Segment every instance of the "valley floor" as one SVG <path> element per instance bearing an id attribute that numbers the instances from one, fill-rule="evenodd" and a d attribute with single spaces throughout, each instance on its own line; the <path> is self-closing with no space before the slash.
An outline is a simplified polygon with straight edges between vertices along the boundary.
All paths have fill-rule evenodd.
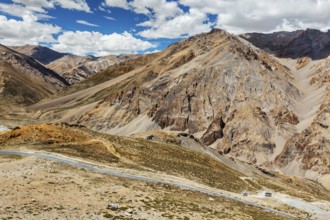
<path id="1" fill-rule="evenodd" d="M 125 219 L 219 219 L 273 219 L 289 219 L 293 216 L 306 216 L 302 210 L 306 211 L 316 219 L 328 219 L 330 215 L 330 210 L 325 207 L 330 204 L 320 203 L 311 203 L 280 193 L 274 193 L 273 198 L 265 198 L 264 192 L 246 197 L 233 193 L 208 187 L 179 177 L 165 175 L 160 173 L 150 173 L 105 166 L 101 164 L 54 154 L 33 152 L 28 153 L 20 151 L 2 151 L 0 157 L 1 174 L 0 178 L 8 179 L 0 195 L 5 203 L 0 204 L 0 214 L 5 219 L 12 217 L 26 219 L 56 217 L 63 219 L 102 219 L 113 216 Z M 270 207 L 292 213 L 288 215 L 269 208 L 260 208 L 260 205 Z M 185 200 L 176 196 L 174 192 L 181 192 L 178 194 L 186 196 Z M 117 207 L 109 210 L 105 207 L 110 204 Z M 19 155 L 29 155 L 35 157 L 23 157 Z M 99 172 L 110 175 L 103 175 Z M 242 210 L 237 210 L 240 206 Z"/>
<path id="2" fill-rule="evenodd" d="M 0 179 L 2 186 L 0 193 L 0 219 L 110 219 L 115 216 L 119 219 L 285 219 L 287 218 L 272 214 L 253 207 L 221 198 L 162 184 L 150 183 L 120 178 L 101 174 L 80 169 L 61 163 L 33 157 L 25 157 L 0 155 Z"/>

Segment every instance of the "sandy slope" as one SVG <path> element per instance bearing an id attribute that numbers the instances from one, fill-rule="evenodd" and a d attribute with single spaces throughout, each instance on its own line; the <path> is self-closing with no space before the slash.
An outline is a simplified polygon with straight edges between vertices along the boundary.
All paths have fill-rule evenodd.
<path id="1" fill-rule="evenodd" d="M 314 85 L 309 84 L 312 77 L 312 69 L 317 62 L 318 61 L 313 61 L 309 62 L 306 66 L 297 70 L 295 67 L 297 60 L 291 59 L 277 59 L 284 65 L 288 67 L 291 71 L 294 77 L 294 83 L 296 87 L 300 90 L 301 94 L 301 99 L 297 100 L 295 107 L 295 112 L 300 122 L 296 126 L 297 132 L 301 132 L 310 126 L 316 116 L 317 111 L 320 106 L 325 94 L 326 88 L 325 86 L 320 88 Z"/>
<path id="2" fill-rule="evenodd" d="M 76 105 L 80 100 L 85 99 L 104 89 L 114 85 L 127 78 L 133 76 L 136 72 L 137 71 L 132 71 L 128 73 L 118 77 L 114 79 L 92 87 L 61 97 L 51 100 L 47 100 L 43 102 L 37 103 L 37 104 L 30 107 L 29 108 L 29 109 L 34 110 L 42 110 L 58 108 L 59 106 L 63 107 L 67 107 Z"/>
<path id="3" fill-rule="evenodd" d="M 263 211 L 270 212 L 284 218 L 295 218 L 295 216 L 291 214 L 285 213 L 269 207 L 270 205 L 269 201 L 259 199 L 255 199 L 252 197 L 244 197 L 239 194 L 213 188 L 190 180 L 175 176 L 156 173 L 152 172 L 152 173 L 127 169 L 123 169 L 109 166 L 101 165 L 97 163 L 93 163 L 80 159 L 75 159 L 70 157 L 64 156 L 58 154 L 54 154 L 37 152 L 28 152 L 8 150 L 1 150 L 0 154 L 10 154 L 24 156 L 32 156 L 42 158 L 59 162 L 67 164 L 76 167 L 82 168 L 88 171 L 92 171 L 103 174 L 131 179 L 153 183 L 159 183 L 181 188 L 186 190 L 190 190 L 195 191 L 213 196 L 218 197 L 248 205 L 252 207 L 256 207 L 262 209 Z"/>

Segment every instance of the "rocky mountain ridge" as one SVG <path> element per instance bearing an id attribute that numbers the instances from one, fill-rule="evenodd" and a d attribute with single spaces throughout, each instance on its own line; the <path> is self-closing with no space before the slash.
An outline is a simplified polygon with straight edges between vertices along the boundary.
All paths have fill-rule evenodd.
<path id="1" fill-rule="evenodd" d="M 300 30 L 292 32 L 276 32 L 268 34 L 256 33 L 246 33 L 239 36 L 250 42 L 257 47 L 261 48 L 270 53 L 272 53 L 279 57 L 286 58 L 291 58 L 296 59 L 306 57 L 308 57 L 314 60 L 317 60 L 325 58 L 330 55 L 330 31 L 324 32 L 318 30 L 312 29 L 308 29 L 304 30 Z"/>
<path id="2" fill-rule="evenodd" d="M 246 40 L 222 30 L 215 29 L 210 32 L 197 35 L 171 45 L 165 50 L 158 53 L 145 55 L 118 63 L 72 86 L 52 99 L 29 106 L 28 110 L 37 121 L 67 122 L 83 125 L 93 130 L 118 135 L 137 135 L 142 132 L 156 130 L 180 132 L 191 135 L 202 144 L 216 150 L 225 156 L 261 167 L 307 178 L 318 181 L 330 190 L 329 151 L 329 79 L 330 67 L 328 59 L 316 60 L 307 58 L 295 59 L 279 58 L 253 46 Z M 298 31 L 290 34 L 282 33 L 283 37 L 274 43 L 274 48 L 282 47 L 300 39 L 304 32 Z"/>
<path id="3" fill-rule="evenodd" d="M 14 46 L 8 47 L 18 52 L 26 55 L 36 60 L 41 63 L 41 64 L 46 65 L 54 61 L 63 57 L 64 56 L 69 55 L 66 53 L 61 53 L 53 50 L 47 47 L 42 46 L 38 45 L 25 45 L 21 46 Z"/>
<path id="4" fill-rule="evenodd" d="M 12 50 L 4 46 L 0 45 L 0 80 L 1 100 L 2 104 L 19 104 L 28 105 L 39 101 L 62 89 L 68 85 L 65 79 L 60 76 L 51 70 L 48 69 L 32 58 Z"/>
<path id="5" fill-rule="evenodd" d="M 48 68 L 53 70 L 59 74 L 67 80 L 70 84 L 74 84 L 79 82 L 94 74 L 102 71 L 115 64 L 131 59 L 138 57 L 140 55 L 113 55 L 101 57 L 68 55 L 65 55 L 59 59 L 55 60 L 47 65 Z"/>
<path id="6" fill-rule="evenodd" d="M 138 57 L 140 55 L 127 54 L 129 55 L 113 55 L 100 57 L 90 56 L 81 56 L 65 53 L 61 53 L 53 50 L 47 47 L 42 46 L 38 45 L 25 45 L 21 46 L 15 46 L 9 47 L 18 52 L 26 55 L 38 61 L 47 68 L 52 70 L 66 79 L 66 81 L 72 84 L 79 82 L 96 73 L 107 69 L 109 67 L 117 63 Z"/>
<path id="7" fill-rule="evenodd" d="M 89 98 L 83 99 L 83 90 L 59 99 L 54 104 L 68 100 L 65 109 L 80 106 L 78 111 L 59 111 L 54 115 L 52 104 L 37 105 L 33 110 L 42 110 L 47 113 L 37 116 L 41 119 L 50 117 L 63 118 L 67 121 L 84 125 L 92 129 L 113 134 L 127 135 L 148 130 L 161 129 L 177 131 L 184 131 L 192 134 L 203 143 L 217 149 L 223 154 L 260 165 L 267 163 L 276 157 L 273 129 L 285 136 L 287 129 L 294 130 L 298 120 L 294 112 L 294 103 L 301 95 L 297 87 L 293 85 L 294 78 L 291 74 L 289 69 L 282 65 L 275 59 L 258 49 L 251 47 L 239 38 L 222 30 L 213 30 L 212 32 L 198 35 L 174 44 L 155 56 L 152 61 L 145 64 L 132 71 L 122 73 L 131 75 L 103 90 L 95 90 L 95 94 L 107 94 L 98 101 Z M 79 100 L 80 104 L 73 100 Z"/>

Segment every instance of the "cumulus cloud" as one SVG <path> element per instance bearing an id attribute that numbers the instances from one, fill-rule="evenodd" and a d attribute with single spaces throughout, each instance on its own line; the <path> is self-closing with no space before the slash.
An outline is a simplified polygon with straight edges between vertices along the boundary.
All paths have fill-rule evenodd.
<path id="1" fill-rule="evenodd" d="M 2 12 L 17 17 L 21 18 L 21 20 L 9 19 L 5 16 L 0 16 L 0 43 L 7 45 L 39 44 L 40 43 L 55 43 L 54 35 L 60 33 L 61 28 L 55 25 L 40 22 L 40 20 L 46 20 L 54 17 L 48 15 L 47 10 L 54 8 L 57 6 L 68 9 L 85 11 L 86 12 L 91 12 L 85 0 L 12 0 L 14 4 L 10 4 L 0 3 L 0 12 Z M 85 25 L 92 25 L 88 21 Z"/>
<path id="2" fill-rule="evenodd" d="M 148 38 L 152 39 L 159 38 L 177 38 L 184 37 L 188 35 L 193 35 L 197 33 L 208 31 L 213 24 L 210 22 L 206 13 L 202 13 L 195 9 L 192 9 L 187 12 L 180 8 L 178 2 L 162 0 L 134 0 L 132 1 L 120 0 L 120 4 L 118 4 L 119 0 L 114 1 L 112 0 L 107 0 L 104 4 L 110 7 L 118 7 L 130 10 L 138 14 L 142 14 L 147 16 L 148 20 L 137 25 L 146 28 L 146 30 L 139 32 L 138 35 Z"/>
<path id="3" fill-rule="evenodd" d="M 87 0 L 52 0 L 52 1 L 55 5 L 59 5 L 61 7 L 65 9 L 78 10 L 87 12 L 91 12 L 91 11 L 86 1 Z"/>
<path id="4" fill-rule="evenodd" d="M 139 33 L 142 37 L 153 38 L 175 38 L 207 31 L 212 27 L 216 27 L 224 29 L 233 33 L 256 32 L 290 31 L 299 29 L 314 28 L 325 31 L 330 28 L 330 13 L 327 12 L 330 7 L 330 1 L 326 0 L 279 0 L 275 1 L 271 0 L 216 0 L 179 0 L 176 2 L 168 0 L 108 0 L 103 3 L 110 7 L 118 7 L 132 11 L 138 14 L 143 14 L 147 16 L 148 20 L 137 25 L 147 28 Z M 215 23 L 209 20 L 210 14 L 216 18 Z"/>
<path id="5" fill-rule="evenodd" d="M 48 15 L 48 9 L 53 9 L 57 6 L 67 9 L 74 10 L 78 10 L 87 12 L 91 12 L 89 7 L 85 0 L 12 0 L 13 4 L 0 3 L 0 12 L 19 17 L 23 18 L 26 14 L 32 14 L 39 20 L 45 20 L 50 19 L 54 17 Z"/>
<path id="6" fill-rule="evenodd" d="M 61 31 L 60 27 L 50 24 L 45 24 L 37 22 L 32 14 L 30 18 L 28 15 L 24 16 L 22 22 L 14 19 L 8 19 L 4 16 L 0 16 L 0 43 L 6 45 L 10 45 L 12 46 L 26 44 L 37 44 L 43 42 L 55 42 L 57 41 L 53 38 L 53 34 L 57 34 Z"/>
<path id="7" fill-rule="evenodd" d="M 66 31 L 58 37 L 58 43 L 54 44 L 52 48 L 55 50 L 62 52 L 66 52 L 81 55 L 85 55 L 91 53 L 97 56 L 102 56 L 112 54 L 120 54 L 135 53 L 139 51 L 144 51 L 148 49 L 154 48 L 157 46 L 151 43 L 136 38 L 129 33 L 125 32 L 121 34 L 115 33 L 109 35 L 105 35 L 101 33 L 97 32 L 79 31 Z"/>
<path id="8" fill-rule="evenodd" d="M 126 0 L 105 0 L 104 4 L 102 5 L 106 5 L 110 7 L 117 7 L 125 9 L 129 9 L 129 6 Z"/>
<path id="9" fill-rule="evenodd" d="M 15 3 L 23 5 L 28 9 L 36 12 L 45 13 L 44 7 L 45 8 L 54 8 L 54 6 L 53 2 L 45 0 L 11 0 Z"/>
<path id="10" fill-rule="evenodd" d="M 17 4 L 15 4 L 9 5 L 15 7 L 15 5 L 24 5 L 26 10 L 30 10 L 36 12 L 42 13 L 46 13 L 45 9 L 55 8 L 56 5 L 65 9 L 76 10 L 80 11 L 91 12 L 91 11 L 86 1 L 87 0 L 13 0 L 11 1 Z"/>
<path id="11" fill-rule="evenodd" d="M 100 26 L 92 23 L 90 23 L 89 22 L 82 20 L 76 20 L 76 23 L 85 25 L 94 27 L 98 27 Z"/>
<path id="12" fill-rule="evenodd" d="M 0 12 L 3 12 L 10 15 L 23 18 L 25 16 L 35 17 L 35 20 L 46 20 L 54 17 L 52 17 L 46 14 L 45 11 L 38 10 L 39 12 L 34 11 L 30 10 L 25 7 L 21 5 L 15 4 L 8 4 L 0 3 Z M 43 13 L 38 13 L 41 11 Z"/>
<path id="13" fill-rule="evenodd" d="M 190 9 L 188 13 L 185 13 L 168 20 L 159 22 L 158 20 L 153 21 L 149 21 L 139 24 L 141 26 L 151 27 L 148 29 L 137 33 L 141 36 L 152 39 L 161 38 L 178 38 L 182 37 L 186 35 L 191 36 L 202 32 L 206 32 L 210 30 L 212 23 L 208 22 L 208 18 L 206 14 L 200 12 L 194 9 Z"/>
<path id="14" fill-rule="evenodd" d="M 330 13 L 327 12 L 330 7 L 330 1 L 326 0 L 279 0 L 275 1 L 269 0 L 260 1 L 256 0 L 237 0 L 233 1 L 221 0 L 218 1 L 208 0 L 201 1 L 197 0 L 180 0 L 180 4 L 188 7 L 197 9 L 204 13 L 217 15 L 217 27 L 222 28 L 234 33 L 255 32 L 291 31 L 299 29 L 314 28 L 325 30 L 329 29 L 330 25 Z"/>

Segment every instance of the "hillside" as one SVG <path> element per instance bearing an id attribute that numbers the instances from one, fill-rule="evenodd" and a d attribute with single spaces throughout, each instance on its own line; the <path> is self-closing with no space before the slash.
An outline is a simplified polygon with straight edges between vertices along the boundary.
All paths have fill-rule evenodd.
<path id="1" fill-rule="evenodd" d="M 67 55 L 55 60 L 47 65 L 47 68 L 51 69 L 56 72 L 64 78 L 71 84 L 74 84 L 79 82 L 94 74 L 105 70 L 109 67 L 113 65 L 133 58 L 138 57 L 138 55 L 119 55 L 117 56 L 113 55 L 101 57 L 68 55 Z"/>
<path id="2" fill-rule="evenodd" d="M 46 65 L 52 62 L 61 58 L 66 55 L 68 54 L 64 53 L 61 53 L 48 48 L 49 47 L 45 47 L 37 45 L 24 45 L 22 46 L 12 46 L 10 47 L 11 49 L 23 54 L 29 56 L 39 62 L 44 65 Z"/>
<path id="3" fill-rule="evenodd" d="M 115 64 L 131 59 L 137 58 L 140 55 L 127 54 L 129 55 L 112 55 L 100 57 L 88 56 L 80 56 L 71 54 L 63 53 L 58 52 L 43 46 L 35 45 L 26 45 L 22 46 L 15 46 L 9 47 L 18 52 L 26 55 L 34 59 L 45 66 L 47 68 L 52 70 L 64 78 L 69 84 L 73 84 L 77 83 L 98 72 L 104 71 L 109 67 Z"/>
<path id="4" fill-rule="evenodd" d="M 257 169 L 253 166 L 229 159 L 218 154 L 212 154 L 202 146 L 196 146 L 194 150 L 181 144 L 187 141 L 186 136 L 168 132 L 161 132 L 153 133 L 153 137 L 163 139 L 163 141 L 151 140 L 134 137 L 121 137 L 93 132 L 80 125 L 63 124 L 42 124 L 17 127 L 11 131 L 0 133 L 0 150 L 13 149 L 23 152 L 42 152 L 48 155 L 59 156 L 64 159 L 72 158 L 77 162 L 110 169 L 120 172 L 127 172 L 131 175 L 137 175 L 142 177 L 159 179 L 163 181 L 176 182 L 194 187 L 200 187 L 224 194 L 221 204 L 232 208 L 233 212 L 223 210 L 221 217 L 239 216 L 238 219 L 248 219 L 252 217 L 259 219 L 288 219 L 262 210 L 263 209 L 242 203 L 230 201 L 229 196 L 266 207 L 271 207 L 291 214 L 301 218 L 306 218 L 317 213 L 306 212 L 301 208 L 296 208 L 285 201 L 284 196 L 295 201 L 303 201 L 307 206 L 318 207 L 328 204 L 326 200 L 330 200 L 326 190 L 315 183 L 298 178 L 289 177 L 276 172 L 267 172 L 261 169 Z M 215 211 L 211 216 L 209 211 L 205 212 L 200 209 L 193 211 L 189 206 L 200 207 L 201 203 L 196 204 L 197 194 L 191 190 L 187 191 L 167 184 L 147 183 L 141 182 L 137 185 L 148 184 L 144 189 L 149 189 L 149 184 L 153 184 L 154 189 L 146 190 L 142 195 L 151 195 L 150 202 L 144 203 L 164 213 L 164 201 L 157 205 L 152 196 L 157 192 L 161 192 L 161 186 L 168 189 L 166 198 L 172 198 L 172 190 L 186 192 L 189 205 L 184 202 L 176 203 L 178 207 L 187 207 L 180 210 L 170 209 L 178 215 L 186 215 L 190 216 L 191 212 L 213 219 L 220 218 Z M 62 175 L 67 174 L 79 178 L 85 178 L 85 183 L 87 176 L 96 174 L 79 168 L 79 176 L 70 166 L 66 166 L 65 172 L 57 166 L 65 166 L 58 162 L 49 162 L 56 166 L 43 177 L 52 182 L 57 182 L 62 186 L 67 183 L 66 178 L 62 179 Z M 25 170 L 22 166 L 21 162 L 27 163 L 31 158 L 5 156 L 0 154 L 1 168 L 16 167 Z M 36 174 L 26 177 L 34 183 L 32 185 L 42 187 L 42 182 L 35 180 L 40 176 Z M 46 161 L 34 158 L 32 172 Z M 265 198 L 260 196 L 264 190 L 274 192 L 274 198 Z M 125 190 L 126 196 L 136 192 L 136 187 L 129 187 Z M 131 208 L 141 207 L 139 212 L 146 213 L 145 207 L 132 201 L 136 206 Z M 249 191 L 252 196 L 246 197 L 241 196 L 241 191 Z M 214 195 L 208 195 L 210 199 L 205 200 L 211 201 L 220 200 Z M 38 202 L 46 197 L 40 194 L 34 201 Z M 300 199 L 310 201 L 319 200 L 318 206 Z M 132 181 L 124 178 L 116 178 L 117 181 L 124 181 L 128 183 Z M 78 196 L 79 192 L 65 192 L 74 197 Z M 80 189 L 87 187 L 81 181 L 70 185 L 82 184 Z M 88 201 L 96 201 L 102 204 L 96 197 L 90 197 Z M 90 190 L 94 189 L 96 182 L 87 186 Z M 49 164 L 40 166 L 49 168 L 54 167 Z M 54 187 L 58 184 L 49 183 L 49 187 Z M 56 192 L 63 196 L 63 189 Z M 236 207 L 241 207 L 244 211 L 237 211 Z M 129 205 L 118 201 L 120 206 Z M 11 172 L 6 177 L 14 178 Z M 8 186 L 7 191 L 16 187 Z M 111 181 L 112 185 L 110 188 L 114 187 L 115 182 Z M 101 181 L 100 188 L 106 182 Z M 51 210 L 44 210 L 43 215 Z M 57 197 L 51 193 L 47 196 Z M 42 173 L 46 169 L 40 169 Z M 114 188 L 118 189 L 117 183 Z M 14 190 L 11 195 L 15 195 Z M 60 178 L 51 178 L 55 176 Z M 110 212 L 114 214 L 119 212 Z"/>
<path id="5" fill-rule="evenodd" d="M 23 110 L 2 116 L 3 124 L 9 127 L 25 124 L 46 122 L 57 123 L 17 127 L 11 131 L 0 134 L 0 146 L 12 149 L 45 151 L 131 169 L 155 173 L 160 172 L 164 174 L 184 178 L 234 193 L 238 193 L 247 190 L 256 194 L 252 197 L 257 199 L 261 189 L 268 189 L 279 194 L 272 200 L 271 204 L 284 203 L 287 194 L 312 201 L 320 201 L 327 198 L 330 180 L 329 104 L 329 78 L 330 62 L 328 58 L 317 60 L 306 57 L 300 59 L 277 57 L 254 46 L 246 40 L 218 29 L 214 29 L 210 32 L 197 35 L 173 44 L 163 51 L 157 53 L 143 55 L 117 63 L 76 83 L 37 103 L 28 106 Z M 303 210 L 320 219 L 327 219 L 328 211 L 313 212 L 315 205 L 291 198 L 294 202 L 284 204 Z M 300 31 L 289 34 L 293 36 L 299 35 Z"/>
<path id="6" fill-rule="evenodd" d="M 74 117 L 70 121 L 79 123 L 99 131 L 123 134 L 129 134 L 152 129 L 168 129 L 188 132 L 197 136 L 206 145 L 213 145 L 221 151 L 241 155 L 241 159 L 250 161 L 255 160 L 259 164 L 267 161 L 266 157 L 271 156 L 273 144 L 271 130 L 275 127 L 282 129 L 282 125 L 293 127 L 297 120 L 293 112 L 292 100 L 299 97 L 299 91 L 290 81 L 291 76 L 289 70 L 284 67 L 266 54 L 247 46 L 236 37 L 221 30 L 215 30 L 207 34 L 199 35 L 172 45 L 146 65 L 136 68 L 120 81 L 115 77 L 116 82 L 110 86 L 111 81 L 87 89 L 60 98 L 31 107 L 33 109 L 53 108 L 51 103 L 63 103 L 66 109 L 82 104 L 88 106 L 89 110 L 75 111 Z M 240 136 L 244 130 L 247 143 L 245 150 L 239 147 L 244 138 Z M 89 81 L 106 74 L 100 73 L 93 76 Z M 256 147 L 262 156 L 257 156 L 256 152 L 250 152 Z M 90 97 L 100 97 L 100 102 L 90 105 L 98 100 Z M 254 135 L 257 127 L 262 135 Z M 239 136 L 233 139 L 235 133 Z M 91 94 L 92 89 L 95 95 Z"/>
<path id="7" fill-rule="evenodd" d="M 292 32 L 276 32 L 268 34 L 256 33 L 247 33 L 240 36 L 254 45 L 270 53 L 272 53 L 279 57 L 288 58 L 292 58 L 296 59 L 299 58 L 308 57 L 314 60 L 322 59 L 328 57 L 330 54 L 330 32 L 322 32 L 318 30 L 312 29 L 308 29 L 306 30 L 300 30 Z"/>
<path id="8" fill-rule="evenodd" d="M 309 178 L 320 182 L 328 188 L 328 182 L 323 180 L 328 172 L 313 165 L 309 166 L 301 165 L 294 170 L 285 168 L 286 164 L 296 164 L 298 158 L 288 156 L 286 143 L 302 131 L 309 129 L 317 118 L 318 106 L 322 106 L 328 71 L 321 65 L 317 68 L 318 62 L 305 60 L 287 60 L 274 58 L 243 40 L 222 30 L 214 30 L 209 33 L 201 34 L 171 45 L 165 50 L 156 54 L 145 55 L 113 66 L 57 94 L 53 99 L 44 101 L 28 108 L 30 112 L 39 112 L 33 116 L 38 120 L 49 121 L 61 121 L 80 124 L 94 130 L 112 134 L 129 135 L 152 130 L 169 130 L 189 133 L 205 145 L 215 149 L 222 154 L 231 157 L 269 169 L 279 169 L 283 172 Z M 314 81 L 319 80 L 320 88 L 313 86 L 306 91 L 312 73 Z M 324 141 L 319 154 L 326 155 L 328 151 Z M 322 68 L 325 72 L 321 78 L 316 75 Z M 318 175 L 304 175 L 313 169 Z M 315 65 L 315 73 L 310 72 L 311 67 Z M 300 75 L 304 71 L 304 78 Z M 308 155 L 304 151 L 302 155 Z M 328 162 L 324 162 L 325 168 Z M 313 110 L 308 110 L 314 106 Z"/>
<path id="9" fill-rule="evenodd" d="M 305 93 L 305 97 L 301 101 L 297 112 L 301 114 L 298 117 L 300 122 L 297 126 L 297 132 L 293 134 L 291 138 L 286 141 L 283 151 L 276 158 L 275 163 L 280 166 L 283 171 L 292 175 L 297 175 L 311 179 L 318 179 L 326 188 L 330 189 L 330 134 L 329 130 L 330 124 L 330 62 L 328 58 L 316 62 L 312 62 L 298 70 L 294 71 L 298 78 L 302 79 L 302 89 Z"/>
<path id="10" fill-rule="evenodd" d="M 10 49 L 4 46 L 0 45 L 0 97 L 0 101 L 2 105 L 12 104 L 27 105 L 35 103 L 49 96 L 66 87 L 69 84 L 63 78 L 54 72 L 48 69 L 33 59 Z"/>

